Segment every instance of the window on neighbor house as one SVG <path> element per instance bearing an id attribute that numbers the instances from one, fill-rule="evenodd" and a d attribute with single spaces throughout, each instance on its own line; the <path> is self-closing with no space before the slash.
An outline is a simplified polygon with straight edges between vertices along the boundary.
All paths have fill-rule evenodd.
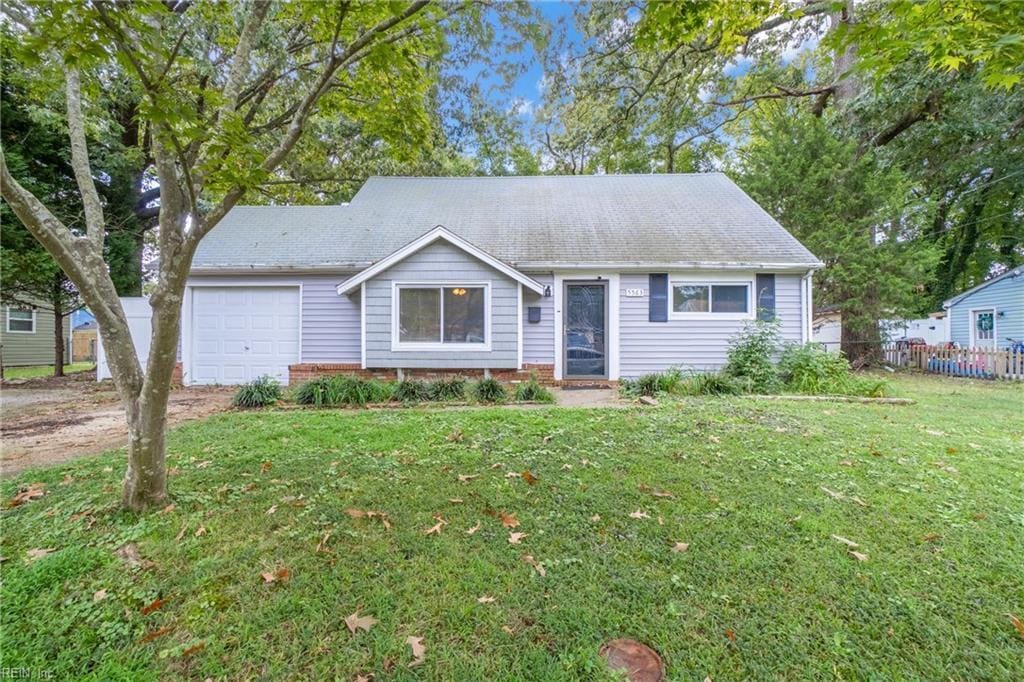
<path id="1" fill-rule="evenodd" d="M 398 287 L 397 341 L 402 344 L 486 344 L 486 286 L 403 286 Z"/>
<path id="2" fill-rule="evenodd" d="M 34 311 L 27 309 L 20 309 L 8 308 L 7 315 L 7 331 L 18 333 L 34 333 L 35 329 L 35 315 Z"/>
<path id="3" fill-rule="evenodd" d="M 684 317 L 688 314 L 720 314 L 747 315 L 750 311 L 750 283 L 706 283 L 672 282 L 672 312 L 674 316 Z"/>

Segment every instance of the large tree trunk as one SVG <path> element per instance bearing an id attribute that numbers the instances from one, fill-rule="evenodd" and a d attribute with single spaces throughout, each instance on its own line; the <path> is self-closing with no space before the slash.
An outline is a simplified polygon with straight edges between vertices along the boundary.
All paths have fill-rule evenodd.
<path id="1" fill-rule="evenodd" d="M 128 463 L 123 485 L 122 505 L 130 510 L 139 511 L 166 504 L 167 497 L 165 436 L 166 410 L 169 393 L 169 386 L 162 389 L 158 388 L 132 401 L 126 411 L 129 434 Z"/>
<path id="2" fill-rule="evenodd" d="M 844 320 L 841 329 L 841 350 L 854 369 L 858 369 L 874 364 L 881 359 L 881 336 L 877 322 L 862 328 L 858 325 L 849 324 Z"/>
<path id="3" fill-rule="evenodd" d="M 54 306 L 54 350 L 54 377 L 64 377 L 65 352 L 64 325 L 63 310 L 58 306 Z"/>

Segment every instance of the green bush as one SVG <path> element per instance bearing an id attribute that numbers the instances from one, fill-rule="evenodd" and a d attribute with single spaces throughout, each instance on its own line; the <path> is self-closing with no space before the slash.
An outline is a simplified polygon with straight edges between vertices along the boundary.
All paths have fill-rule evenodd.
<path id="1" fill-rule="evenodd" d="M 727 375 L 740 381 L 749 391 L 759 393 L 770 393 L 778 388 L 778 372 L 773 359 L 779 348 L 780 343 L 779 326 L 775 321 L 768 322 L 759 320 L 753 323 L 747 323 L 741 331 L 731 339 L 728 354 L 728 361 L 723 371 Z"/>
<path id="2" fill-rule="evenodd" d="M 295 400 L 298 404 L 322 407 L 347 405 L 363 407 L 370 403 L 385 402 L 390 399 L 392 392 L 392 385 L 375 380 L 364 380 L 356 377 L 340 376 L 317 377 L 300 385 L 295 392 Z"/>
<path id="3" fill-rule="evenodd" d="M 425 382 L 417 380 L 404 380 L 399 382 L 394 386 L 393 398 L 399 402 L 408 403 L 427 401 L 431 399 L 431 392 L 430 388 Z"/>
<path id="4" fill-rule="evenodd" d="M 784 350 L 779 365 L 779 374 L 787 389 L 799 393 L 818 395 L 856 395 L 872 397 L 880 397 L 886 394 L 888 386 L 884 381 L 854 375 L 845 357 L 840 353 L 829 352 L 817 344 L 809 343 L 802 345 L 791 345 Z"/>
<path id="5" fill-rule="evenodd" d="M 265 374 L 246 384 L 239 386 L 233 398 L 232 404 L 236 407 L 245 408 L 253 408 L 264 407 L 275 404 L 282 397 L 282 389 L 277 380 Z"/>
<path id="6" fill-rule="evenodd" d="M 507 398 L 507 393 L 503 385 L 493 378 L 486 378 L 479 381 L 474 384 L 472 394 L 474 399 L 483 403 L 495 403 L 504 402 Z"/>
<path id="7" fill-rule="evenodd" d="M 620 380 L 620 392 L 629 397 L 654 396 L 660 393 L 678 393 L 684 387 L 685 379 L 682 372 L 679 368 L 673 367 L 663 373 L 653 373 L 643 375 L 633 380 Z"/>
<path id="8" fill-rule="evenodd" d="M 743 386 L 734 378 L 723 373 L 700 373 L 693 376 L 684 384 L 684 391 L 692 395 L 735 395 L 742 392 Z"/>
<path id="9" fill-rule="evenodd" d="M 429 399 L 433 401 L 457 401 L 464 400 L 466 395 L 466 380 L 460 376 L 446 379 L 440 379 L 430 383 L 428 387 Z"/>
<path id="10" fill-rule="evenodd" d="M 536 377 L 531 377 L 528 381 L 518 384 L 515 393 L 515 400 L 522 402 L 532 402 L 553 403 L 555 399 L 551 391 L 540 384 Z"/>

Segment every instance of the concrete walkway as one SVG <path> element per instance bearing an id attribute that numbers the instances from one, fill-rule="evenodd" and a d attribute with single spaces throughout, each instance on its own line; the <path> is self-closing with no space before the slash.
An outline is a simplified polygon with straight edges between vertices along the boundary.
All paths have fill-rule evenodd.
<path id="1" fill-rule="evenodd" d="M 592 408 L 624 408 L 632 406 L 631 401 L 620 399 L 617 389 L 587 389 L 567 390 L 556 387 L 553 391 L 558 406 L 567 407 Z"/>

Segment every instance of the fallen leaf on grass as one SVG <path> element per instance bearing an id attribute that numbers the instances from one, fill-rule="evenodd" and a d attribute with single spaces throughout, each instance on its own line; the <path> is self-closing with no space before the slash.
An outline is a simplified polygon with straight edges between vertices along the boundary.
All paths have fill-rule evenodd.
<path id="1" fill-rule="evenodd" d="M 727 628 L 724 632 L 725 636 L 732 642 L 736 642 L 737 638 L 736 634 L 731 628 Z"/>
<path id="2" fill-rule="evenodd" d="M 470 528 L 465 531 L 465 534 L 470 535 L 471 535 L 477 532 L 481 527 L 481 522 L 478 521 L 474 526 Z"/>
<path id="3" fill-rule="evenodd" d="M 922 536 L 921 541 L 924 542 L 932 542 L 941 539 L 941 535 L 937 533 L 929 533 Z"/>
<path id="4" fill-rule="evenodd" d="M 510 528 L 514 528 L 519 526 L 520 524 L 516 517 L 517 516 L 513 513 L 510 514 L 503 511 L 499 513 L 499 517 L 501 521 L 503 527 Z"/>
<path id="5" fill-rule="evenodd" d="M 449 498 L 448 502 L 452 504 L 461 504 L 465 501 L 464 500 L 460 498 Z"/>
<path id="6" fill-rule="evenodd" d="M 161 598 L 157 598 L 151 603 L 144 607 L 140 611 L 142 615 L 148 615 L 162 608 L 166 601 Z"/>
<path id="7" fill-rule="evenodd" d="M 520 478 L 521 474 L 517 472 L 513 471 L 505 473 L 506 478 Z"/>
<path id="8" fill-rule="evenodd" d="M 477 474 L 461 474 L 457 477 L 459 482 L 464 483 L 468 482 L 480 476 Z"/>
<path id="9" fill-rule="evenodd" d="M 176 543 L 182 540 L 188 529 L 188 523 L 184 523 L 175 538 Z"/>
<path id="10" fill-rule="evenodd" d="M 373 675 L 365 676 L 360 674 L 355 677 L 355 682 L 373 682 Z"/>
<path id="11" fill-rule="evenodd" d="M 526 483 L 531 486 L 535 484 L 538 479 L 528 470 L 524 470 L 521 474 L 521 476 Z"/>
<path id="12" fill-rule="evenodd" d="M 127 543 L 116 550 L 116 555 L 132 567 L 140 567 L 144 569 L 148 569 L 154 567 L 155 563 L 147 559 L 142 558 L 135 543 Z"/>
<path id="13" fill-rule="evenodd" d="M 140 643 L 147 643 L 155 639 L 171 632 L 174 629 L 171 627 L 162 627 L 155 630 L 148 632 L 140 641 Z"/>
<path id="14" fill-rule="evenodd" d="M 447 437 L 448 442 L 462 442 L 464 438 L 463 432 L 459 429 L 458 429 L 451 432 Z"/>
<path id="15" fill-rule="evenodd" d="M 854 462 L 853 461 L 848 459 L 838 461 L 840 465 L 850 467 L 854 466 Z"/>
<path id="16" fill-rule="evenodd" d="M 547 435 L 542 438 L 542 444 L 546 445 L 547 444 L 552 440 L 554 436 L 552 435 Z"/>
<path id="17" fill-rule="evenodd" d="M 176 509 L 176 505 L 172 503 L 164 507 L 159 513 L 162 514 L 167 514 L 172 512 Z"/>
<path id="18" fill-rule="evenodd" d="M 327 531 L 319 542 L 316 547 L 316 553 L 329 553 L 329 550 L 327 550 L 327 543 L 332 534 L 331 531 Z"/>
<path id="19" fill-rule="evenodd" d="M 844 537 L 832 534 L 834 535 L 830 536 L 835 540 L 846 545 L 847 546 L 852 549 L 856 549 L 859 547 L 858 543 Z"/>
<path id="20" fill-rule="evenodd" d="M 20 491 L 5 504 L 9 508 L 13 508 L 34 500 L 41 498 L 45 495 L 45 483 L 33 483 L 23 490 Z"/>
<path id="21" fill-rule="evenodd" d="M 430 535 L 434 534 L 439 535 L 441 534 L 442 527 L 448 523 L 440 515 L 436 515 L 432 518 L 438 522 L 433 526 L 425 531 L 425 535 Z"/>
<path id="22" fill-rule="evenodd" d="M 414 660 L 407 665 L 411 668 L 419 666 L 425 662 L 425 654 L 426 648 L 423 642 L 424 637 L 410 636 L 406 639 L 406 643 L 410 646 Z"/>
<path id="23" fill-rule="evenodd" d="M 203 469 L 208 468 L 212 463 L 211 459 L 197 463 L 194 467 L 198 469 Z"/>
<path id="24" fill-rule="evenodd" d="M 267 515 L 271 515 L 277 512 L 277 505 L 273 505 L 264 513 Z"/>
<path id="25" fill-rule="evenodd" d="M 269 584 L 277 582 L 287 582 L 290 578 L 290 570 L 287 568 L 280 568 L 272 572 L 262 572 L 260 575 L 265 584 Z"/>
<path id="26" fill-rule="evenodd" d="M 867 554 L 861 553 L 850 549 L 850 554 L 859 561 L 864 562 L 868 561 L 869 558 Z"/>
<path id="27" fill-rule="evenodd" d="M 93 597 L 93 602 L 96 603 L 102 601 L 106 599 L 108 595 L 107 589 L 101 589 L 94 592 Z"/>
<path id="28" fill-rule="evenodd" d="M 272 467 L 272 461 L 268 460 L 261 463 L 260 468 L 260 473 L 266 473 L 270 471 Z"/>
<path id="29" fill-rule="evenodd" d="M 60 485 L 64 486 L 69 485 L 74 482 L 75 479 L 70 474 L 66 474 L 60 483 Z"/>
<path id="30" fill-rule="evenodd" d="M 502 626 L 502 631 L 509 635 L 513 635 L 515 634 L 515 630 L 509 626 L 505 625 L 506 626 Z"/>
<path id="31" fill-rule="evenodd" d="M 822 486 L 820 489 L 832 498 L 838 500 L 842 500 L 846 497 L 841 493 L 829 489 L 829 488 Z"/>
<path id="32" fill-rule="evenodd" d="M 672 548 L 672 551 L 678 553 L 686 552 L 689 547 L 689 543 L 679 542 L 675 542 Z"/>
<path id="33" fill-rule="evenodd" d="M 358 611 L 357 611 L 345 618 L 345 623 L 352 634 L 355 634 L 358 629 L 362 629 L 365 632 L 369 632 L 370 628 L 379 622 L 379 621 L 371 616 L 359 616 Z"/>
<path id="34" fill-rule="evenodd" d="M 57 550 L 46 548 L 48 549 L 37 548 L 26 551 L 26 554 L 29 560 L 34 561 L 44 557 Z"/>
<path id="35" fill-rule="evenodd" d="M 601 520 L 601 516 L 599 514 L 595 514 L 590 517 L 591 522 L 597 522 Z"/>
<path id="36" fill-rule="evenodd" d="M 493 596 L 484 595 L 478 598 L 477 602 L 481 604 L 492 603 L 496 601 Z"/>
<path id="37" fill-rule="evenodd" d="M 188 657 L 205 649 L 205 642 L 201 641 L 196 644 L 182 651 L 181 656 L 184 657 Z"/>
<path id="38" fill-rule="evenodd" d="M 630 518 L 637 519 L 649 519 L 650 517 L 648 513 L 639 509 L 629 514 Z"/>
<path id="39" fill-rule="evenodd" d="M 194 537 L 201 537 L 207 535 L 207 530 L 204 525 L 200 525 L 194 533 Z"/>
<path id="40" fill-rule="evenodd" d="M 520 544 L 522 539 L 528 535 L 526 533 L 518 532 L 514 532 L 509 534 L 508 541 L 511 544 Z"/>
<path id="41" fill-rule="evenodd" d="M 1007 613 L 1006 615 L 1009 617 L 1017 632 L 1021 639 L 1024 639 L 1024 622 L 1019 618 L 1013 614 Z"/>
<path id="42" fill-rule="evenodd" d="M 571 463 L 566 463 L 562 465 L 561 469 L 564 470 L 570 470 L 573 468 Z"/>
<path id="43" fill-rule="evenodd" d="M 496 469 L 504 467 L 504 464 L 499 462 L 495 462 L 497 463 L 492 464 L 490 468 L 492 469 Z"/>
<path id="44" fill-rule="evenodd" d="M 522 560 L 526 563 L 534 568 L 538 574 L 542 577 L 546 576 L 546 571 L 541 563 L 536 560 L 532 555 L 527 554 L 522 556 Z"/>

